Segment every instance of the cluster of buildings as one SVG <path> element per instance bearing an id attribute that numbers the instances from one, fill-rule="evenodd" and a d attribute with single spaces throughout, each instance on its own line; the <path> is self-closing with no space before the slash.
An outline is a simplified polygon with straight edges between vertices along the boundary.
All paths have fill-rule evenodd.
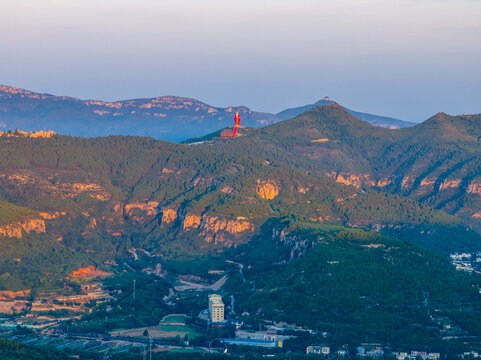
<path id="1" fill-rule="evenodd" d="M 236 339 L 223 339 L 224 343 L 229 345 L 250 346 L 268 348 L 283 348 L 283 341 L 294 336 L 290 335 L 283 335 L 284 328 L 279 328 L 275 326 L 271 326 L 267 331 L 249 331 L 236 329 Z M 389 352 L 386 354 L 381 344 L 361 344 L 356 350 L 357 356 L 361 358 L 384 358 L 385 355 L 390 355 L 399 360 L 440 360 L 440 353 L 420 351 L 400 352 Z M 221 326 L 230 322 L 224 318 L 224 304 L 220 295 L 212 293 L 209 297 L 209 319 L 212 324 Z M 334 355 L 338 357 L 349 357 L 349 351 L 344 347 L 332 353 L 329 345 L 311 345 L 306 348 L 306 354 L 310 354 L 323 355 L 327 357 Z M 471 258 L 471 254 L 451 254 L 452 261 L 460 262 Z M 470 352 L 459 355 L 462 359 L 481 358 L 481 354 L 474 352 Z M 477 258 L 477 262 L 481 265 L 481 259 Z M 481 257 L 481 252 L 475 255 Z"/>
<path id="2" fill-rule="evenodd" d="M 321 345 L 311 345 L 306 348 L 306 354 L 315 354 L 324 355 L 326 356 L 330 354 L 330 348 L 329 346 Z"/>
<path id="3" fill-rule="evenodd" d="M 331 350 L 329 346 L 323 345 L 311 345 L 306 348 L 306 354 L 314 354 L 328 356 L 331 354 Z M 333 353 L 339 357 L 347 357 L 350 355 L 349 354 L 348 350 L 344 349 L 339 349 Z"/>
<path id="4" fill-rule="evenodd" d="M 464 360 L 465 359 L 474 359 L 481 358 L 481 353 L 479 353 L 476 351 L 471 351 L 469 352 L 465 352 L 457 356 L 460 358 Z"/>
<path id="5" fill-rule="evenodd" d="M 389 354 L 399 360 L 416 360 L 420 359 L 425 360 L 440 360 L 440 353 L 420 351 L 414 351 L 414 350 L 410 352 L 389 352 Z M 383 358 L 386 354 L 382 347 L 378 344 L 373 344 L 369 346 L 361 346 L 357 348 L 357 355 L 362 358 Z"/>
<path id="6" fill-rule="evenodd" d="M 228 345 L 248 346 L 271 348 L 279 348 L 283 346 L 283 341 L 292 336 L 285 336 L 280 334 L 282 329 L 272 327 L 265 331 L 248 331 L 236 330 L 236 339 L 228 338 L 222 340 Z M 236 325 L 237 330 L 243 322 L 236 320 L 226 320 L 224 310 L 225 305 L 224 304 L 221 296 L 217 294 L 210 294 L 208 298 L 209 306 L 209 321 L 214 326 L 222 326 L 228 324 L 228 323 Z"/>
<path id="7" fill-rule="evenodd" d="M 359 357 L 364 358 L 380 358 L 384 357 L 385 353 L 382 347 L 378 345 L 371 345 L 367 346 L 361 346 L 357 348 L 356 347 L 357 354 Z"/>
<path id="8" fill-rule="evenodd" d="M 406 352 L 390 352 L 389 354 L 399 360 L 416 360 L 420 359 L 425 360 L 440 360 L 440 353 L 429 353 L 421 351 L 411 351 L 410 353 Z M 363 358 L 370 358 L 368 359 L 377 358 L 382 359 L 386 354 L 384 350 L 381 346 L 370 345 L 368 346 L 361 346 L 356 349 L 358 357 Z M 330 347 L 325 345 L 311 345 L 306 348 L 306 354 L 315 354 L 327 356 L 331 355 Z M 349 356 L 348 350 L 343 349 L 339 349 L 334 353 L 339 357 L 345 357 Z"/>
<path id="9" fill-rule="evenodd" d="M 404 352 L 392 352 L 391 354 L 397 358 L 399 360 L 416 360 L 420 358 L 423 360 L 436 360 L 440 359 L 440 353 L 434 353 L 430 352 L 430 353 L 419 351 L 411 351 L 410 353 Z"/>
<path id="10" fill-rule="evenodd" d="M 481 251 L 476 253 L 458 253 L 450 254 L 451 263 L 455 266 L 456 270 L 460 271 L 473 272 L 473 271 L 481 273 Z"/>

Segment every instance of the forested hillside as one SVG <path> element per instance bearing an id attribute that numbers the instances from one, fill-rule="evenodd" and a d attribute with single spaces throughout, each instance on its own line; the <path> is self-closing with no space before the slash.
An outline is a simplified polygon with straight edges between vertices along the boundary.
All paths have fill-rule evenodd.
<path id="1" fill-rule="evenodd" d="M 89 139 L 55 136 L 49 138 L 7 137 L 0 137 L 0 197 L 6 210 L 3 219 L 11 219 L 0 227 L 2 238 L 3 272 L 1 283 L 4 288 L 24 288 L 32 285 L 36 277 L 42 279 L 41 286 L 48 286 L 77 267 L 89 264 L 100 266 L 106 261 L 128 256 L 128 249 L 135 247 L 144 248 L 164 259 L 191 260 L 249 241 L 270 218 L 285 217 L 300 221 L 387 230 L 393 228 L 402 229 L 405 237 L 417 241 L 423 226 L 435 228 L 424 242 L 429 246 L 445 251 L 456 249 L 477 249 L 480 243 L 479 235 L 468 231 L 458 219 L 414 201 L 373 190 L 367 191 L 339 183 L 328 177 L 320 176 L 295 166 L 268 161 L 262 156 L 237 153 L 228 145 L 237 141 L 223 140 L 223 148 L 205 144 L 190 145 L 176 144 L 139 137 L 113 137 Z M 459 230 L 471 235 L 463 243 L 445 235 Z"/>
<path id="2" fill-rule="evenodd" d="M 315 108 L 295 118 L 260 129 L 244 129 L 244 135 L 228 142 L 215 138 L 203 146 L 216 148 L 220 151 L 250 154 L 274 162 L 292 165 L 333 179 L 337 182 L 355 186 L 359 188 L 373 188 L 407 197 L 457 216 L 475 229 L 481 232 L 481 149 L 479 140 L 481 136 L 481 115 L 452 116 L 441 113 L 414 127 L 395 130 L 374 127 L 354 117 L 336 103 Z"/>
<path id="3" fill-rule="evenodd" d="M 310 328 L 331 333 L 334 337 L 333 341 L 341 344 L 351 341 L 387 342 L 396 347 L 402 347 L 408 344 L 436 344 L 443 330 L 432 326 L 435 319 L 454 313 L 461 304 L 478 304 L 481 277 L 454 271 L 447 258 L 407 241 L 401 241 L 375 232 L 349 228 L 296 222 L 286 219 L 274 219 L 263 227 L 263 232 L 248 244 L 240 247 L 232 255 L 238 263 L 249 264 L 242 279 L 239 275 L 231 277 L 226 289 L 234 294 L 239 305 L 237 311 L 247 311 L 258 316 L 291 323 L 306 324 Z"/>

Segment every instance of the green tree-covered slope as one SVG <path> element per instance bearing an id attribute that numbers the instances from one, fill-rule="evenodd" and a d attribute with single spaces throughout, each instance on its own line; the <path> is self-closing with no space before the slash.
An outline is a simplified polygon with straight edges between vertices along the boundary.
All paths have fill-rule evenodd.
<path id="1" fill-rule="evenodd" d="M 481 232 L 481 149 L 479 140 L 481 136 L 481 115 L 470 115 L 452 116 L 440 113 L 418 125 L 402 129 L 386 129 L 372 126 L 354 117 L 336 103 L 314 108 L 294 118 L 260 129 L 243 129 L 237 139 L 208 138 L 209 142 L 200 145 L 238 154 L 249 154 L 261 157 L 269 161 L 292 165 L 322 175 L 326 175 L 339 182 L 363 188 L 374 188 L 408 197 L 461 218 L 476 230 Z"/>
<path id="2" fill-rule="evenodd" d="M 459 248 L 459 240 L 445 235 L 447 230 L 456 233 L 458 227 L 466 233 L 466 228 L 459 219 L 415 201 L 373 190 L 364 190 L 343 184 L 310 170 L 278 161 L 267 161 L 262 154 L 244 154 L 235 150 L 243 138 L 194 145 L 176 144 L 140 137 L 113 137 L 89 139 L 55 136 L 51 138 L 0 137 L 0 199 L 42 213 L 46 229 L 22 234 L 21 238 L 6 237 L 3 241 L 4 270 L 9 273 L 0 285 L 23 287 L 33 283 L 24 273 L 37 274 L 46 285 L 67 274 L 73 268 L 89 263 L 100 266 L 107 260 L 129 256 L 128 249 L 135 247 L 144 248 L 165 259 L 194 259 L 249 241 L 270 218 L 283 217 L 326 224 L 344 225 L 385 230 L 392 228 L 402 229 L 404 237 L 416 241 L 421 227 L 430 226 L 440 230 L 424 243 L 434 248 L 447 251 Z M 461 246 L 464 250 L 479 248 L 479 235 L 473 233 Z M 55 265 L 57 271 L 49 271 Z M 35 242 L 38 237 L 45 240 Z"/>
<path id="3" fill-rule="evenodd" d="M 304 223 L 296 223 L 289 220 L 273 220 L 263 228 L 264 232 L 250 243 L 239 248 L 232 255 L 236 261 L 244 264 L 244 281 L 239 274 L 234 274 L 226 286 L 227 291 L 235 296 L 237 312 L 247 311 L 260 317 L 303 325 L 333 334 L 333 341 L 340 343 L 371 342 L 389 343 L 396 347 L 417 344 L 435 344 L 443 334 L 442 328 L 436 324 L 437 319 L 461 308 L 479 311 L 479 295 L 480 276 L 457 272 L 450 266 L 447 258 L 410 242 L 398 240 L 375 232 L 343 227 L 337 227 Z M 473 335 L 479 335 L 479 329 L 469 328 Z"/>

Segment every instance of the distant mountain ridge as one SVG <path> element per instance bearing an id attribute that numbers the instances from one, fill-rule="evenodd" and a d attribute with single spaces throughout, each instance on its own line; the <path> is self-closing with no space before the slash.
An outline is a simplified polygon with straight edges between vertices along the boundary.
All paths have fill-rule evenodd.
<path id="1" fill-rule="evenodd" d="M 275 115 L 253 111 L 244 106 L 214 107 L 194 99 L 174 96 L 167 96 L 109 102 L 97 100 L 82 100 L 70 97 L 35 93 L 27 90 L 5 86 L 0 86 L 0 127 L 11 130 L 18 129 L 27 131 L 50 130 L 63 134 L 86 137 L 117 135 L 129 135 L 150 136 L 172 141 L 178 141 L 200 134 L 206 134 L 230 125 L 235 112 L 239 112 L 244 125 L 255 127 L 264 126 L 279 121 Z"/>
<path id="2" fill-rule="evenodd" d="M 411 127 L 417 125 L 414 123 L 405 121 L 394 118 L 376 115 L 355 111 L 344 107 L 344 109 L 352 115 L 358 118 L 371 124 L 376 126 L 394 129 L 399 128 Z M 276 114 L 281 120 L 285 120 L 296 117 L 301 114 L 318 106 L 323 106 L 332 104 L 337 103 L 327 98 L 323 98 L 325 99 L 320 100 L 313 104 L 292 108 L 287 109 Z"/>
<path id="3" fill-rule="evenodd" d="M 18 129 L 26 131 L 52 130 L 60 134 L 87 137 L 115 135 L 130 135 L 147 136 L 170 141 L 181 141 L 189 138 L 202 136 L 228 126 L 231 126 L 235 112 L 239 112 L 243 126 L 256 127 L 263 127 L 297 115 L 316 106 L 332 103 L 332 101 L 321 100 L 315 104 L 285 110 L 277 114 L 254 111 L 244 106 L 215 107 L 194 99 L 174 96 L 134 99 L 109 102 L 98 100 L 82 100 L 66 96 L 43 94 L 8 86 L 0 86 L 0 130 L 11 130 Z M 393 128 L 399 128 L 415 125 L 400 120 L 364 113 L 352 112 L 361 119 L 378 126 Z"/>

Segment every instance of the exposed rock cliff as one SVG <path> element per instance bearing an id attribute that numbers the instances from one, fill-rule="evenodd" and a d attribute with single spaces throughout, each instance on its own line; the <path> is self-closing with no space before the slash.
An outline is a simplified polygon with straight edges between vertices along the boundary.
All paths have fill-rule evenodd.
<path id="1" fill-rule="evenodd" d="M 255 229 L 254 224 L 243 217 L 238 217 L 234 219 L 230 219 L 216 215 L 204 214 L 203 216 L 191 213 L 187 213 L 182 224 L 183 230 L 191 230 L 195 229 L 199 230 L 204 239 L 208 243 L 214 243 L 229 246 L 236 242 L 234 241 L 246 233 L 252 233 Z"/>
<path id="2" fill-rule="evenodd" d="M 56 134 L 55 132 L 51 130 L 47 131 L 42 131 L 28 132 L 17 130 L 13 132 L 4 132 L 0 131 L 0 136 L 13 137 L 21 137 L 40 138 L 50 138 Z"/>
<path id="3" fill-rule="evenodd" d="M 22 221 L 16 222 L 11 224 L 0 226 L 0 236 L 15 238 L 20 239 L 22 238 L 22 231 L 28 233 L 32 232 L 41 233 L 45 233 L 45 223 L 43 219 L 30 219 Z"/>
<path id="4" fill-rule="evenodd" d="M 184 230 L 192 228 L 197 228 L 200 226 L 201 222 L 201 217 L 200 215 L 188 213 L 185 217 L 183 223 L 183 228 Z"/>
<path id="5" fill-rule="evenodd" d="M 67 214 L 67 212 L 63 211 L 57 211 L 55 212 L 50 212 L 52 213 L 46 212 L 39 212 L 39 214 L 42 218 L 46 220 L 50 220 L 55 219 L 61 216 L 63 216 Z"/>
<path id="6" fill-rule="evenodd" d="M 162 211 L 162 223 L 164 224 L 168 224 L 173 223 L 177 215 L 177 211 L 173 209 L 169 208 L 164 208 Z"/>
<path id="7" fill-rule="evenodd" d="M 149 216 L 153 216 L 157 215 L 159 202 L 155 201 L 148 201 L 150 202 L 142 203 L 138 202 L 134 203 L 126 204 L 124 208 L 125 212 L 126 215 L 131 216 L 132 216 L 134 210 L 136 209 L 147 213 L 145 214 Z"/>
<path id="8" fill-rule="evenodd" d="M 260 197 L 264 199 L 271 200 L 275 198 L 279 193 L 279 187 L 275 182 L 271 181 L 257 180 L 256 188 L 256 192 Z"/>

